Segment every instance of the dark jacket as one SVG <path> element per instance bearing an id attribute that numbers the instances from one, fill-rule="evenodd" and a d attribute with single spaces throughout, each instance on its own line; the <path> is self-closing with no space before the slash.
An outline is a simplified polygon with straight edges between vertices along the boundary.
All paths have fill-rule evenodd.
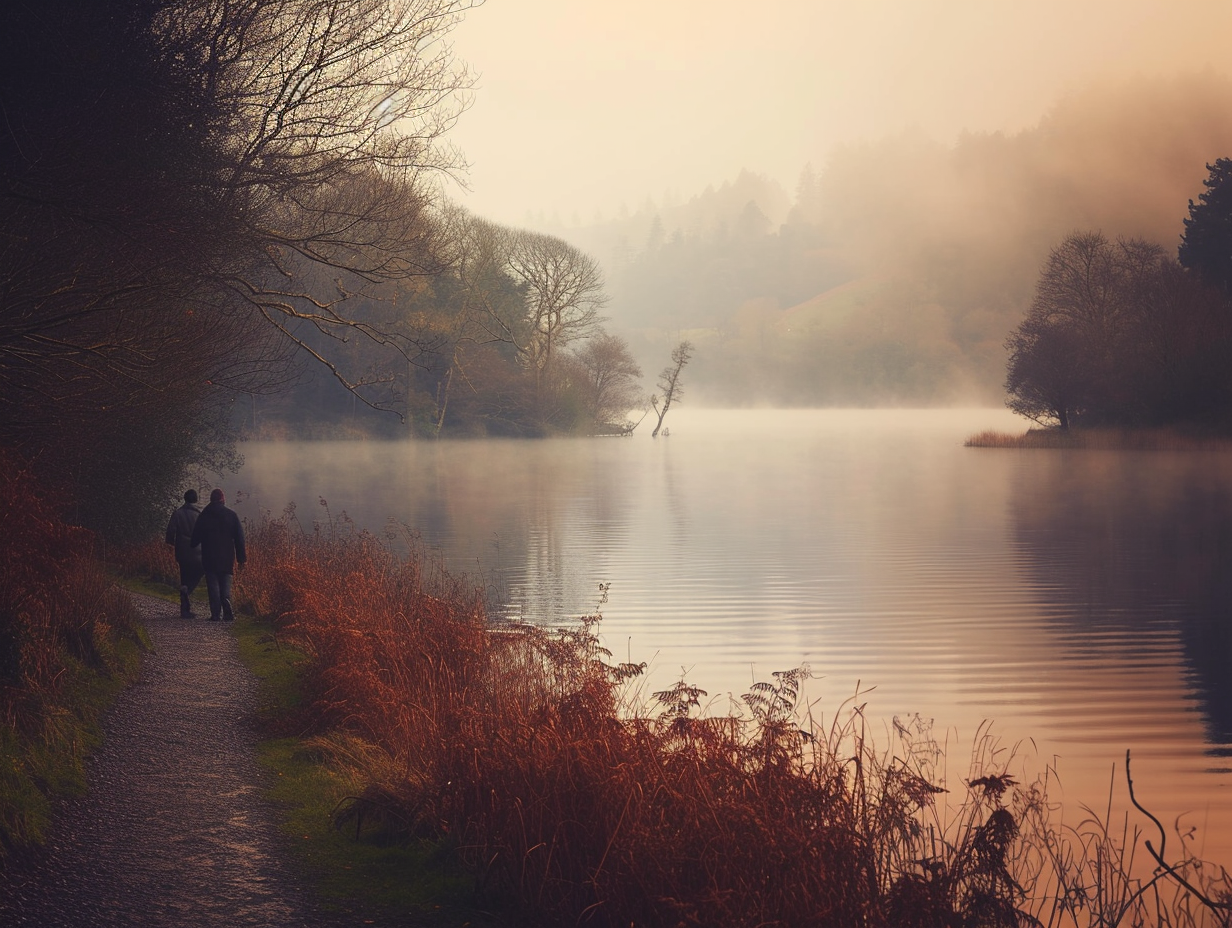
<path id="1" fill-rule="evenodd" d="M 174 546 L 176 561 L 181 564 L 192 563 L 201 564 L 201 549 L 191 541 L 195 524 L 201 511 L 197 505 L 186 503 L 178 509 L 174 511 L 167 526 L 165 538 L 167 544 Z"/>
<path id="2" fill-rule="evenodd" d="M 242 526 L 238 516 L 221 502 L 211 502 L 202 511 L 192 532 L 191 541 L 194 545 L 200 544 L 202 560 L 205 571 L 216 574 L 233 574 L 236 561 L 241 564 L 247 561 Z"/>

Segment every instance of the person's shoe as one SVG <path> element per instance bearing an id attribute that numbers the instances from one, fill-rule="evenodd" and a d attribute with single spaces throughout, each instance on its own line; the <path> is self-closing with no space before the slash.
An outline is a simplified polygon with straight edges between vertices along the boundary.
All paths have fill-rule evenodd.
<path id="1" fill-rule="evenodd" d="M 217 615 L 211 615 L 208 620 L 211 621 L 216 622 L 220 620 L 220 617 Z"/>
<path id="2" fill-rule="evenodd" d="M 181 618 L 192 618 L 194 614 L 192 610 L 187 587 L 182 585 L 180 588 L 180 598 Z"/>

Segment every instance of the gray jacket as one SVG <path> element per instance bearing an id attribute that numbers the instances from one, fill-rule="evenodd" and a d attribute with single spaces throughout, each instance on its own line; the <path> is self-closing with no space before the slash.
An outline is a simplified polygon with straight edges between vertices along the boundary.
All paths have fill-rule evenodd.
<path id="1" fill-rule="evenodd" d="M 200 545 L 195 546 L 191 545 L 191 538 L 198 517 L 201 511 L 198 506 L 186 503 L 173 513 L 167 527 L 165 539 L 167 544 L 174 546 L 177 563 L 201 563 L 201 552 Z"/>

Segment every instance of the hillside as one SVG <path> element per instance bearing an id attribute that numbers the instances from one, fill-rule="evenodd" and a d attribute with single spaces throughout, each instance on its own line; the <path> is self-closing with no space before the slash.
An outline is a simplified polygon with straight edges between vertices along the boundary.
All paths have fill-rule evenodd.
<path id="1" fill-rule="evenodd" d="M 646 372 L 658 371 L 673 343 L 686 336 L 699 347 L 688 378 L 695 402 L 800 405 L 1001 402 L 1006 339 L 1030 304 L 1036 274 L 1051 248 L 1072 230 L 1093 229 L 1110 236 L 1139 236 L 1175 249 L 1189 200 L 1199 194 L 1207 163 L 1232 153 L 1232 81 L 1203 74 L 1091 87 L 1060 100 L 1034 127 L 1017 135 L 967 134 L 946 146 L 915 132 L 836 150 L 820 168 L 805 167 L 791 197 L 774 181 L 749 171 L 680 203 L 646 203 L 633 214 L 580 226 L 548 229 L 598 256 L 608 276 L 610 329 L 626 337 Z"/>

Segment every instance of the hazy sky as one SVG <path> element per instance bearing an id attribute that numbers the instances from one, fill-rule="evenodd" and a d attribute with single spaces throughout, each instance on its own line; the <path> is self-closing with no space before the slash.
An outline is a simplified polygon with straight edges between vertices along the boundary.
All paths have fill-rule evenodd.
<path id="1" fill-rule="evenodd" d="M 777 178 L 791 191 L 805 162 L 821 166 L 832 145 L 917 128 L 944 142 L 964 129 L 1015 131 L 1034 124 L 1064 91 L 1096 79 L 1227 68 L 1232 32 L 1232 1 L 1216 0 L 764 0 L 758 3 L 712 0 L 488 0 L 452 33 L 455 53 L 479 75 L 474 102 L 451 136 L 470 162 L 470 193 L 457 194 L 471 209 L 494 220 L 522 225 L 536 212 L 585 221 L 671 194 L 685 198 L 746 168 Z"/>

